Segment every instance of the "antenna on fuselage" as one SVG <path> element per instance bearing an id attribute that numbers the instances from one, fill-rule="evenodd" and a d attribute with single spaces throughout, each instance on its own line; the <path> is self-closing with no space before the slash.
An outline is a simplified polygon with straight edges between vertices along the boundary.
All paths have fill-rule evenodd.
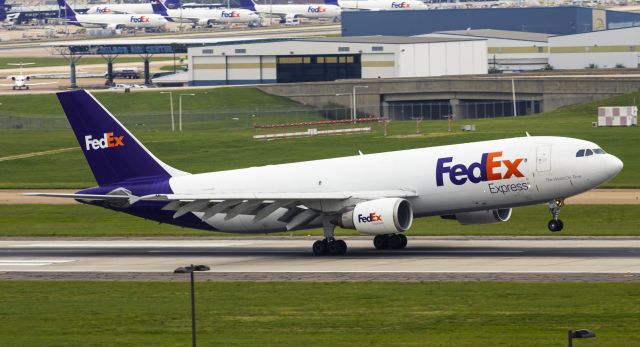
<path id="1" fill-rule="evenodd" d="M 525 133 L 528 138 L 529 137 L 531 136 L 526 130 Z"/>

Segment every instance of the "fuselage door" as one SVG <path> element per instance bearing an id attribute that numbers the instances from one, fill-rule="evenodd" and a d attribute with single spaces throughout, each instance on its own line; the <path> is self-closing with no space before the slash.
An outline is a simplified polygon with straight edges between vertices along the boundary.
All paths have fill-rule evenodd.
<path id="1" fill-rule="evenodd" d="M 551 153 L 551 145 L 543 145 L 537 147 L 537 151 L 536 156 L 537 157 L 536 164 L 536 170 L 539 172 L 546 172 L 550 171 L 551 167 L 551 161 L 550 157 Z"/>

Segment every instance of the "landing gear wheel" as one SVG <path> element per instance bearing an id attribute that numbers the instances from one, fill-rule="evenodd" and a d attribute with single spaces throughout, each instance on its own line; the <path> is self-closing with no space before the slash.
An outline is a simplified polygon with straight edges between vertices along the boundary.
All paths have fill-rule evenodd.
<path id="1" fill-rule="evenodd" d="M 389 247 L 389 236 L 387 235 L 378 235 L 374 237 L 373 243 L 375 248 L 379 250 L 388 249 Z"/>
<path id="2" fill-rule="evenodd" d="M 401 249 L 403 244 L 403 241 L 400 235 L 398 234 L 393 234 L 389 236 L 389 248 L 392 249 Z"/>
<path id="3" fill-rule="evenodd" d="M 563 228 L 563 224 L 562 220 L 558 219 L 556 220 L 550 220 L 548 224 L 548 227 L 550 231 L 554 232 L 558 232 L 562 230 Z"/>
<path id="4" fill-rule="evenodd" d="M 319 240 L 313 243 L 312 250 L 314 254 L 315 255 L 326 255 L 328 252 L 328 246 L 326 240 Z"/>
<path id="5" fill-rule="evenodd" d="M 406 236 L 403 234 L 398 234 L 398 235 L 402 240 L 402 244 L 400 248 L 402 249 L 406 248 L 407 244 L 408 244 L 408 240 Z"/>
<path id="6" fill-rule="evenodd" d="M 328 243 L 327 250 L 328 248 L 328 253 L 334 255 L 342 255 L 346 254 L 347 248 L 346 242 L 342 240 L 336 240 Z"/>

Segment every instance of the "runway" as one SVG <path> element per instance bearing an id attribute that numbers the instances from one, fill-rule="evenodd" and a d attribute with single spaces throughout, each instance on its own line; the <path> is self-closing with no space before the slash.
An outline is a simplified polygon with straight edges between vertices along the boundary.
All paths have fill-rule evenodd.
<path id="1" fill-rule="evenodd" d="M 640 238 L 556 238 L 410 237 L 408 249 L 379 251 L 372 247 L 370 238 L 362 237 L 345 238 L 349 246 L 348 255 L 336 257 L 311 255 L 310 248 L 315 238 L 309 237 L 282 238 L 278 237 L 246 238 L 137 239 L 50 239 L 0 240 L 0 279 L 66 279 L 169 280 L 177 278 L 172 272 L 177 267 L 192 264 L 205 264 L 211 266 L 211 271 L 197 275 L 208 280 L 375 280 L 421 281 L 426 280 L 494 280 L 555 281 L 560 280 L 583 281 L 640 281 Z"/>

